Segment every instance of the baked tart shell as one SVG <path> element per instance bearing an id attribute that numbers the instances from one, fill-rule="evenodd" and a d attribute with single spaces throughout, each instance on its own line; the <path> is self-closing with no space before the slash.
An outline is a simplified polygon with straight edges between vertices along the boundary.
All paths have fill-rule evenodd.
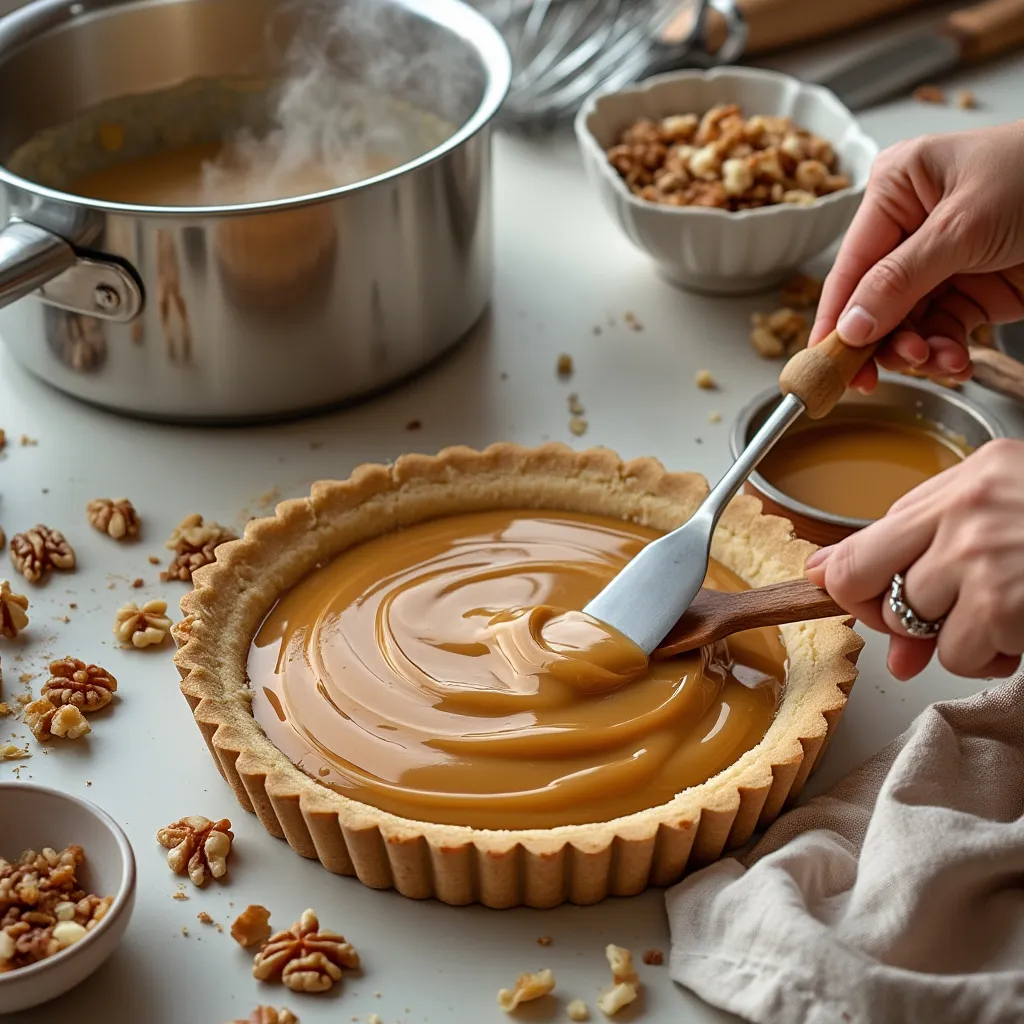
<path id="1" fill-rule="evenodd" d="M 250 521 L 241 539 L 218 546 L 217 561 L 194 572 L 194 589 L 181 602 L 184 618 L 174 628 L 182 690 L 219 769 L 243 807 L 257 815 L 267 831 L 336 874 L 353 875 L 368 886 L 458 905 L 476 902 L 495 908 L 589 904 L 676 882 L 688 868 L 706 865 L 768 825 L 800 793 L 837 723 L 857 674 L 855 662 L 863 643 L 844 618 L 781 627 L 789 659 L 788 681 L 776 716 L 762 741 L 709 781 L 683 791 L 667 803 L 604 823 L 501 832 L 408 820 L 348 798 L 303 773 L 269 740 L 253 717 L 246 668 L 250 644 L 263 619 L 279 597 L 320 564 L 372 537 L 444 515 L 503 508 L 530 508 L 610 516 L 666 532 L 687 520 L 708 492 L 707 482 L 700 475 L 668 472 L 654 458 L 624 461 L 603 448 L 578 452 L 557 443 L 532 449 L 499 443 L 482 451 L 451 447 L 434 456 L 406 455 L 391 465 L 361 465 L 347 480 L 316 483 L 308 498 L 283 501 L 271 517 Z M 729 505 L 714 536 L 711 555 L 754 587 L 799 577 L 813 546 L 794 538 L 788 520 L 763 514 L 758 500 L 741 495 Z"/>

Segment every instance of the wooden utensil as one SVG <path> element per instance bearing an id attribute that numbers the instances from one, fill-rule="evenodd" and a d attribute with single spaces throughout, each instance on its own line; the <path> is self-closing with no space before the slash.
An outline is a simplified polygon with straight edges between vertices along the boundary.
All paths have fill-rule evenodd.
<path id="1" fill-rule="evenodd" d="M 836 331 L 812 349 L 805 349 L 790 359 L 779 378 L 783 398 L 687 523 L 644 547 L 583 610 L 619 630 L 649 655 L 661 644 L 702 588 L 710 557 L 711 538 L 722 512 L 765 455 L 799 417 L 805 413 L 814 420 L 823 417 L 834 407 L 859 369 L 871 359 L 878 344 L 854 350 L 843 343 Z"/>
<path id="2" fill-rule="evenodd" d="M 805 578 L 738 592 L 727 592 L 703 589 L 696 596 L 687 610 L 652 655 L 656 659 L 663 659 L 711 644 L 748 629 L 774 626 L 847 614 L 827 593 Z"/>
<path id="3" fill-rule="evenodd" d="M 972 380 L 982 386 L 1024 403 L 1024 364 L 1005 353 L 992 348 L 970 345 L 969 351 L 974 369 Z"/>

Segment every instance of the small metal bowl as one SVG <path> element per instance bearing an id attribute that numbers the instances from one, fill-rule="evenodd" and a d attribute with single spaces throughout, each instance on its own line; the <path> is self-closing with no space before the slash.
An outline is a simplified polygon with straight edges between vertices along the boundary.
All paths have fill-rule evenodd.
<path id="1" fill-rule="evenodd" d="M 956 437 L 971 452 L 988 441 L 1006 436 L 1006 431 L 992 414 L 976 405 L 957 392 L 924 380 L 883 373 L 873 394 L 865 395 L 853 391 L 847 392 L 840 404 L 845 408 L 859 406 L 886 413 L 896 422 L 929 426 L 948 436 Z M 790 520 L 797 536 L 819 545 L 833 544 L 869 525 L 873 520 L 842 516 L 818 509 L 793 499 L 770 484 L 763 476 L 755 471 L 749 479 L 744 490 L 762 500 L 765 512 L 782 516 Z M 761 393 L 740 412 L 732 431 L 730 443 L 733 456 L 737 457 L 781 399 L 778 388 L 771 388 Z"/>

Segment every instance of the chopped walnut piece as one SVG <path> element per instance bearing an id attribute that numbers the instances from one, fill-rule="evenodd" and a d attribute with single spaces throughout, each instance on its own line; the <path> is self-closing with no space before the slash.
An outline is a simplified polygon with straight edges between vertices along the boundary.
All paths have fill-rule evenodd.
<path id="1" fill-rule="evenodd" d="M 216 822 L 202 816 L 194 816 L 181 819 L 156 832 L 156 840 L 169 851 L 167 857 L 168 865 L 175 874 L 187 874 L 196 886 L 203 886 L 210 877 L 218 879 L 224 876 L 227 869 L 226 862 L 233 838 L 230 820 L 222 819 Z"/>
<path id="2" fill-rule="evenodd" d="M 5 702 L 0 702 L 0 717 L 8 717 L 11 713 L 11 709 L 9 705 Z"/>
<path id="3" fill-rule="evenodd" d="M 236 919 L 231 925 L 230 932 L 233 939 L 240 945 L 245 948 L 261 943 L 270 938 L 272 931 L 269 924 L 270 918 L 270 912 L 264 907 L 260 905 L 249 905 Z"/>
<path id="4" fill-rule="evenodd" d="M 140 526 L 139 517 L 131 501 L 126 498 L 98 498 L 89 502 L 86 508 L 88 520 L 93 527 L 115 540 L 119 540 L 137 537 Z"/>
<path id="5" fill-rule="evenodd" d="M 269 1006 L 262 1005 L 255 1008 L 247 1018 L 235 1020 L 232 1024 L 299 1024 L 299 1019 L 289 1010 L 283 1007 L 279 1010 Z"/>
<path id="6" fill-rule="evenodd" d="M 280 980 L 294 992 L 324 993 L 342 978 L 342 968 L 357 969 L 360 963 L 358 953 L 340 934 L 321 929 L 315 911 L 306 910 L 292 928 L 273 935 L 265 947 L 254 957 L 253 976 L 262 981 Z"/>
<path id="7" fill-rule="evenodd" d="M 42 524 L 39 524 L 31 529 L 13 536 L 10 543 L 11 558 L 16 569 L 31 583 L 36 583 L 52 569 L 68 571 L 75 569 L 75 553 L 61 533 Z"/>
<path id="8" fill-rule="evenodd" d="M 787 117 L 754 116 L 745 120 L 736 104 L 714 106 L 699 118 L 694 114 L 671 116 L 657 122 L 645 118 L 625 128 L 605 155 L 633 194 L 647 201 L 675 206 L 705 206 L 737 211 L 786 202 L 812 202 L 819 196 L 849 185 L 849 178 L 837 172 L 837 156 L 829 141 L 797 126 Z"/>
<path id="9" fill-rule="evenodd" d="M 574 363 L 571 355 L 563 353 L 558 356 L 556 367 L 557 376 L 565 378 L 569 377 L 574 373 Z"/>
<path id="10" fill-rule="evenodd" d="M 615 1015 L 626 1006 L 634 1002 L 638 996 L 638 986 L 632 983 L 617 983 L 609 990 L 601 995 L 597 1001 L 598 1006 L 604 1014 L 610 1017 Z"/>
<path id="11" fill-rule="evenodd" d="M 497 999 L 499 1007 L 508 1014 L 514 1011 L 521 1003 L 538 999 L 552 992 L 555 987 L 555 979 L 553 973 L 550 969 L 543 969 L 534 973 L 523 973 L 517 979 L 513 989 L 502 989 L 498 991 Z"/>
<path id="12" fill-rule="evenodd" d="M 586 1003 L 581 999 L 574 999 L 566 1006 L 566 1013 L 569 1019 L 574 1022 L 587 1022 L 590 1018 L 590 1014 Z"/>
<path id="13" fill-rule="evenodd" d="M 24 722 L 38 741 L 44 742 L 53 737 L 75 740 L 91 732 L 91 728 L 80 710 L 74 705 L 57 706 L 42 698 L 27 704 L 24 710 Z"/>
<path id="14" fill-rule="evenodd" d="M 661 966 L 664 962 L 664 955 L 662 951 L 657 949 L 649 949 L 644 952 L 642 959 L 644 964 L 652 966 Z"/>
<path id="15" fill-rule="evenodd" d="M 633 965 L 631 951 L 610 943 L 606 948 L 606 956 L 613 975 L 614 986 L 598 999 L 598 1006 L 606 1016 L 612 1016 L 637 999 L 639 991 L 639 978 Z"/>
<path id="16" fill-rule="evenodd" d="M 785 354 L 785 343 L 771 332 L 764 324 L 756 320 L 750 334 L 750 341 L 755 350 L 764 358 L 771 359 L 779 358 Z M 764 319 L 756 314 L 756 318 Z"/>
<path id="17" fill-rule="evenodd" d="M 924 103 L 943 105 L 946 103 L 946 97 L 944 92 L 940 87 L 933 85 L 922 85 L 915 89 L 912 95 L 916 101 Z"/>
<path id="18" fill-rule="evenodd" d="M 705 390 L 713 390 L 717 388 L 717 384 L 713 376 L 709 370 L 705 369 L 697 370 L 695 377 L 695 382 L 698 388 Z"/>
<path id="19" fill-rule="evenodd" d="M 0 585 L 0 636 L 9 639 L 15 638 L 28 624 L 27 608 L 29 603 L 27 597 L 12 591 L 8 580 L 1 580 Z"/>
<path id="20" fill-rule="evenodd" d="M 971 90 L 962 89 L 957 91 L 955 97 L 957 107 L 964 110 L 976 109 L 977 105 L 977 100 L 975 95 Z"/>
<path id="21" fill-rule="evenodd" d="M 31 756 L 28 751 L 27 747 L 20 747 L 11 743 L 0 746 L 0 760 L 19 760 Z"/>
<path id="22" fill-rule="evenodd" d="M 121 643 L 126 645 L 130 644 L 138 648 L 161 645 L 166 638 L 171 626 L 171 619 L 166 615 L 167 605 L 163 600 L 152 600 L 140 607 L 131 601 L 120 608 L 116 614 L 113 632 Z"/>
<path id="23" fill-rule="evenodd" d="M 236 534 L 214 522 L 204 523 L 203 517 L 195 512 L 181 521 L 164 544 L 177 555 L 165 571 L 159 575 L 163 581 L 175 580 L 189 581 L 195 570 L 215 561 L 215 550 L 221 544 L 238 538 Z"/>
<path id="24" fill-rule="evenodd" d="M 43 960 L 80 941 L 104 918 L 114 900 L 86 894 L 79 886 L 77 873 L 85 858 L 81 847 L 71 846 L 61 852 L 48 848 L 38 851 L 25 851 L 14 863 L 0 858 L 0 974 Z"/>
<path id="25" fill-rule="evenodd" d="M 86 712 L 97 711 L 109 704 L 117 687 L 116 679 L 106 670 L 96 665 L 87 665 L 81 660 L 69 657 L 51 662 L 49 667 L 51 675 L 41 690 L 41 697 L 54 705 L 72 705 Z"/>
<path id="26" fill-rule="evenodd" d="M 820 298 L 823 284 L 822 280 L 800 273 L 793 275 L 783 284 L 780 297 L 783 306 L 796 310 L 810 308 L 817 304 Z"/>
<path id="27" fill-rule="evenodd" d="M 536 941 L 539 946 L 544 947 L 548 947 L 552 945 L 552 938 L 549 936 L 539 936 Z"/>

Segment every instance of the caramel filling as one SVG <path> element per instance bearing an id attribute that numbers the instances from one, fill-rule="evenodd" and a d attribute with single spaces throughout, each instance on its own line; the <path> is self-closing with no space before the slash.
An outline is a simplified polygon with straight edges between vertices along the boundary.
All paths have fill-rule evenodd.
<path id="1" fill-rule="evenodd" d="M 681 790 L 711 778 L 760 741 L 773 720 L 785 675 L 785 651 L 776 630 L 751 630 L 709 650 L 650 664 L 630 640 L 576 610 L 582 608 L 657 532 L 617 520 L 570 513 L 491 511 L 425 522 L 352 548 L 314 571 L 277 602 L 255 637 L 249 659 L 254 715 L 274 744 L 300 768 L 343 794 L 407 818 L 492 829 L 539 828 L 604 821 L 667 802 Z M 736 574 L 712 562 L 706 585 L 729 590 L 746 588 Z"/>
<path id="2" fill-rule="evenodd" d="M 835 515 L 871 520 L 883 517 L 895 501 L 926 480 L 961 461 L 967 453 L 951 439 L 919 427 L 838 410 L 822 420 L 797 426 L 789 432 L 765 458 L 758 470 L 765 480 L 784 494 L 811 507 Z"/>
<path id="3" fill-rule="evenodd" d="M 399 162 L 380 155 L 366 154 L 350 160 L 343 169 L 316 163 L 285 164 L 275 158 L 271 151 L 258 151 L 255 157 L 237 152 L 219 143 L 184 145 L 117 162 L 72 183 L 67 190 L 73 194 L 109 202 L 169 207 L 225 205 L 291 198 L 337 188 L 393 169 Z"/>

